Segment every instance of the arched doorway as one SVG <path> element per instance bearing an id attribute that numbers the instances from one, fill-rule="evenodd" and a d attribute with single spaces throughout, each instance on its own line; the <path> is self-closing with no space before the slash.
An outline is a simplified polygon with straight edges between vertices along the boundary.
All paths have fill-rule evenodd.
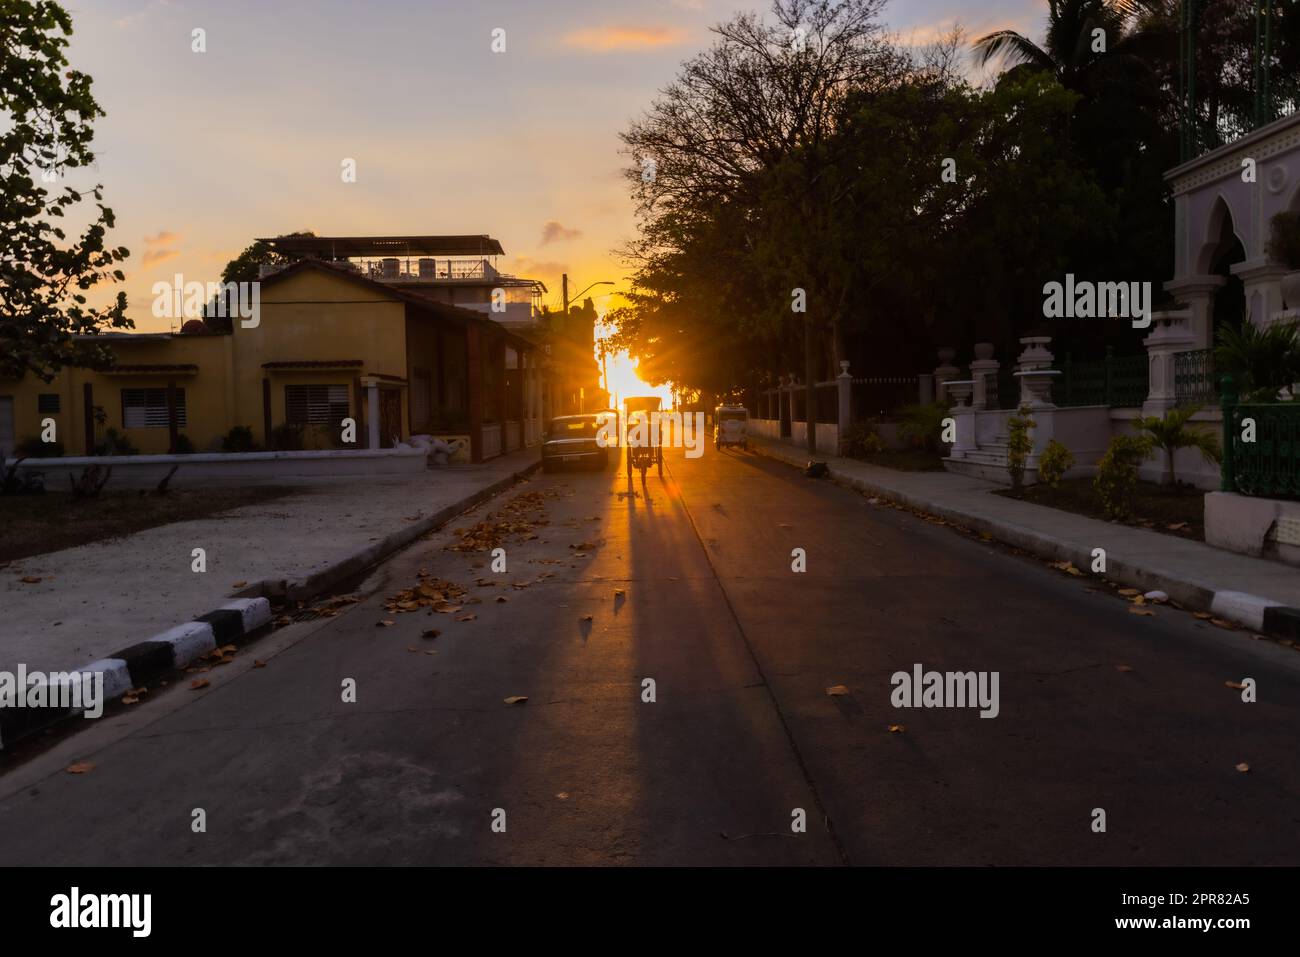
<path id="1" fill-rule="evenodd" d="M 1211 311 L 1210 345 L 1214 342 L 1215 331 L 1225 324 L 1237 329 L 1249 316 L 1244 285 L 1241 279 L 1233 273 L 1232 267 L 1246 260 L 1246 251 L 1235 229 L 1232 214 L 1226 202 L 1220 196 L 1211 214 L 1207 241 L 1202 250 L 1198 272 L 1223 278 L 1225 282 L 1214 294 Z"/>

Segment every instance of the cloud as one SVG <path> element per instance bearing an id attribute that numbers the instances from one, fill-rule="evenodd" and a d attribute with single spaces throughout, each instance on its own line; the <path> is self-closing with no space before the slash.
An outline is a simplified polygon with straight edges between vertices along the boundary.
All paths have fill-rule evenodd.
<path id="1" fill-rule="evenodd" d="M 160 264 L 171 259 L 175 258 L 180 255 L 179 251 L 168 248 L 166 249 L 147 249 L 144 253 L 141 259 L 142 265 L 146 267 Z"/>
<path id="2" fill-rule="evenodd" d="M 165 230 L 161 230 L 156 236 L 150 237 L 144 237 L 144 244 L 149 247 L 166 244 L 174 242 L 180 238 L 178 234 Z"/>
<path id="3" fill-rule="evenodd" d="M 681 28 L 668 26 L 603 26 L 574 31 L 564 38 L 565 45 L 593 52 L 601 52 L 646 50 L 683 43 L 687 38 L 687 31 Z"/>
<path id="4" fill-rule="evenodd" d="M 549 220 L 544 225 L 542 231 L 541 245 L 546 245 L 556 241 L 562 241 L 580 238 L 582 234 L 581 230 L 565 228 L 558 220 Z"/>

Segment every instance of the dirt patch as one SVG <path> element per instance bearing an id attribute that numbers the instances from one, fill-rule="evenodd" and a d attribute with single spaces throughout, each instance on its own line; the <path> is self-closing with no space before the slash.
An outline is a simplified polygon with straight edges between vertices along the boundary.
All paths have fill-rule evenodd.
<path id="1" fill-rule="evenodd" d="M 69 492 L 48 492 L 44 494 L 0 496 L 0 563 L 130 534 L 142 530 L 176 522 L 208 517 L 233 508 L 265 502 L 291 494 L 291 489 L 259 486 L 242 488 L 178 489 L 161 496 L 136 490 L 105 490 L 95 499 L 74 500 Z"/>
<path id="2" fill-rule="evenodd" d="M 1186 487 L 1172 488 L 1149 482 L 1139 482 L 1134 501 L 1133 518 L 1123 524 L 1204 542 L 1204 494 L 1201 490 Z M 1108 521 L 1089 477 L 1062 480 L 1057 488 L 1039 484 L 1027 487 L 1017 494 L 1008 489 L 995 491 L 996 494 Z"/>

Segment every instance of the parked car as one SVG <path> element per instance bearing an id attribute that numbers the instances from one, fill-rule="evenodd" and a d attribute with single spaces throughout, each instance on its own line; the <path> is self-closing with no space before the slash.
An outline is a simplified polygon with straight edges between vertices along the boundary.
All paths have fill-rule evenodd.
<path id="1" fill-rule="evenodd" d="M 546 431 L 542 448 L 542 462 L 544 471 L 549 472 L 562 465 L 586 466 L 602 470 L 619 459 L 619 436 L 618 413 L 610 409 L 597 412 L 557 417 L 551 420 Z"/>

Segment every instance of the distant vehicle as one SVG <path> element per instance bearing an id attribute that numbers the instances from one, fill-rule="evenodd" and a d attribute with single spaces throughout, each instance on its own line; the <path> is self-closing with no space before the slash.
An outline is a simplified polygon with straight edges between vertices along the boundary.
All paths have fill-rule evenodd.
<path id="1" fill-rule="evenodd" d="M 651 464 L 655 464 L 661 480 L 663 476 L 663 456 L 658 431 L 659 425 L 656 413 L 660 410 L 661 398 L 654 396 L 628 397 L 624 402 L 627 418 L 627 426 L 629 437 L 640 422 L 644 421 L 645 427 L 643 433 L 646 437 L 645 441 L 634 444 L 629 438 L 627 445 L 627 472 L 629 480 L 634 469 L 639 469 L 643 482 L 647 470 Z"/>
<path id="2" fill-rule="evenodd" d="M 618 413 L 612 409 L 599 412 L 557 417 L 551 420 L 544 438 L 542 449 L 543 471 L 550 472 L 561 465 L 588 466 L 599 470 L 618 460 Z M 600 435 L 604 425 L 609 445 L 602 447 Z"/>
<path id="3" fill-rule="evenodd" d="M 724 446 L 738 446 L 747 450 L 747 437 L 748 411 L 744 406 L 728 405 L 720 405 L 714 411 L 714 428 L 715 450 L 719 450 Z"/>

